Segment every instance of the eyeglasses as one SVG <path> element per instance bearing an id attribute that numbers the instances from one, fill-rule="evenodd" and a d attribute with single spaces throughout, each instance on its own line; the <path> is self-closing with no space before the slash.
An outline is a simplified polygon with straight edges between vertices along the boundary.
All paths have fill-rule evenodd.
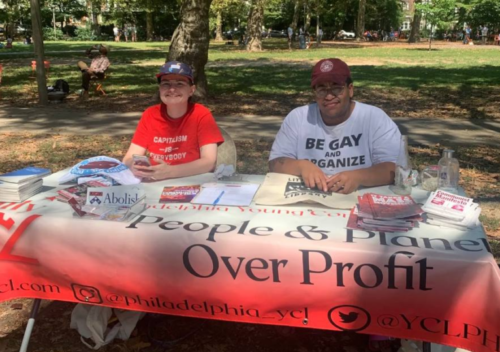
<path id="1" fill-rule="evenodd" d="M 323 87 L 319 87 L 314 89 L 314 92 L 317 98 L 325 98 L 329 93 L 334 96 L 337 97 L 341 96 L 344 92 L 346 87 L 345 85 L 343 86 Z"/>

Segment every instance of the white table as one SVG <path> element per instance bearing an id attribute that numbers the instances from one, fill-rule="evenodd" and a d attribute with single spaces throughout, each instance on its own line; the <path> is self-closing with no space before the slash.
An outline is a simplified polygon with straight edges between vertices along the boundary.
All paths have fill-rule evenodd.
<path id="1" fill-rule="evenodd" d="M 206 206 L 187 204 L 157 204 L 163 186 L 200 184 L 214 180 L 212 174 L 145 185 L 151 207 L 129 223 L 84 220 L 73 217 L 69 206 L 54 200 L 56 187 L 21 205 L 0 204 L 0 301 L 23 297 L 80 302 L 142 311 L 243 322 L 353 331 L 435 342 L 480 352 L 497 351 L 500 343 L 499 270 L 489 250 L 485 235 L 481 228 L 466 232 L 423 224 L 408 233 L 391 234 L 346 230 L 348 211 L 332 209 L 312 205 L 279 207 L 263 206 L 240 207 Z M 415 200 L 423 202 L 428 193 L 417 189 L 413 194 Z M 57 174 L 47 178 L 46 186 L 57 186 Z M 391 194 L 386 186 L 368 190 L 376 193 Z M 247 181 L 260 182 L 264 176 L 246 176 Z"/>

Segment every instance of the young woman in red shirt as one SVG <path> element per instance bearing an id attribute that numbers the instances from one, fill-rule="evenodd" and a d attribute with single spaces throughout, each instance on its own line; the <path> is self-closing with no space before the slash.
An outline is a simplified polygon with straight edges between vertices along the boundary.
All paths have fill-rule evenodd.
<path id="1" fill-rule="evenodd" d="M 224 141 L 221 133 L 210 111 L 204 105 L 189 102 L 196 89 L 191 68 L 186 64 L 174 61 L 165 63 L 160 69 L 160 73 L 156 75 L 159 85 L 161 104 L 150 107 L 144 112 L 123 161 L 131 170 L 135 176 L 152 180 L 161 180 L 195 175 L 212 171 L 215 167 L 217 158 L 217 147 Z M 139 165 L 142 163 L 134 163 L 134 155 L 148 156 L 152 166 Z"/>

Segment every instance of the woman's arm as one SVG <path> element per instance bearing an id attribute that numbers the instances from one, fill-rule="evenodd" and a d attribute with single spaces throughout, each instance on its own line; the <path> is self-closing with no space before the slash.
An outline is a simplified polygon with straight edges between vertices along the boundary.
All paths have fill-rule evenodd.
<path id="1" fill-rule="evenodd" d="M 148 177 L 143 175 L 144 172 L 139 169 L 137 169 L 133 163 L 133 155 L 145 155 L 146 151 L 146 148 L 140 146 L 133 143 L 131 143 L 127 152 L 122 161 L 132 172 L 136 177 Z"/>
<path id="2" fill-rule="evenodd" d="M 139 172 L 135 176 L 144 177 L 148 177 L 153 180 L 161 180 L 191 176 L 205 173 L 213 171 L 216 165 L 217 157 L 217 143 L 208 144 L 200 148 L 200 159 L 188 163 L 176 165 L 170 165 L 166 162 L 162 160 L 154 160 L 160 164 L 148 167 L 140 166 L 133 167 Z M 130 158 L 133 157 L 131 153 Z"/>

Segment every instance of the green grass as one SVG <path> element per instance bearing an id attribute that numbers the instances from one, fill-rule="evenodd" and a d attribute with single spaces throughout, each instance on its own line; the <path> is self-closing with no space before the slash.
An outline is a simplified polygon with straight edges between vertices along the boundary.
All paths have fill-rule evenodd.
<path id="1" fill-rule="evenodd" d="M 264 40 L 264 52 L 248 53 L 241 47 L 212 42 L 209 51 L 209 60 L 206 71 L 211 97 L 237 100 L 244 99 L 251 105 L 262 105 L 265 99 L 274 99 L 274 105 L 283 104 L 283 110 L 270 110 L 268 114 L 280 114 L 310 98 L 309 82 L 312 65 L 319 59 L 327 57 L 339 57 L 350 62 L 357 99 L 383 107 L 391 116 L 452 117 L 483 119 L 500 118 L 500 47 L 474 47 L 437 44 L 434 51 L 427 51 L 424 45 L 417 46 L 405 45 L 359 45 L 355 43 L 328 43 L 318 49 L 289 51 L 285 39 Z M 157 88 L 154 75 L 166 58 L 169 42 L 154 42 L 126 43 L 105 42 L 111 48 L 112 76 L 106 83 L 107 92 L 113 97 L 134 96 L 138 94 L 153 94 Z M 1 98 L 15 102 L 20 96 L 34 99 L 36 92 L 34 84 L 30 84 L 32 47 L 18 44 L 14 48 L 14 55 L 6 55 L 6 50 L 0 51 L 0 62 L 4 67 Z M 46 59 L 51 62 L 49 85 L 56 79 L 65 79 L 75 91 L 79 88 L 81 79 L 75 63 L 80 60 L 89 61 L 83 54 L 84 50 L 96 42 L 83 42 L 61 41 L 45 43 Z M 239 113 L 244 111 L 235 107 L 230 112 Z"/>
<path id="2" fill-rule="evenodd" d="M 166 50 L 170 44 L 170 42 L 125 42 L 103 41 L 99 42 L 93 41 L 44 41 L 44 52 L 65 51 L 83 51 L 96 44 L 100 43 L 106 45 L 111 51 L 118 50 Z M 5 49 L 0 52 L 5 53 L 11 52 L 23 54 L 24 53 L 34 53 L 34 45 L 25 45 L 17 41 L 13 46 L 12 50 Z"/>

